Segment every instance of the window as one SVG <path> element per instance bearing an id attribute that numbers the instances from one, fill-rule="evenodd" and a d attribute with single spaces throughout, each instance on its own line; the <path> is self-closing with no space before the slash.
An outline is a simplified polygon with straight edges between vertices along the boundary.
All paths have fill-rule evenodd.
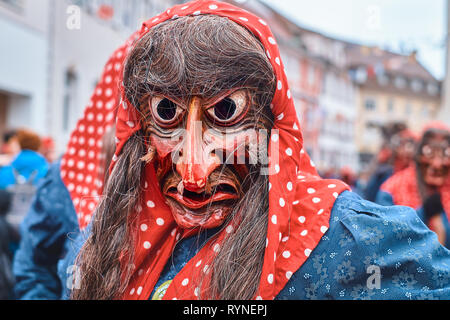
<path id="1" fill-rule="evenodd" d="M 396 87 L 402 89 L 406 87 L 407 83 L 406 79 L 404 77 L 398 76 L 397 78 L 396 76 L 394 83 Z"/>
<path id="2" fill-rule="evenodd" d="M 76 100 L 77 78 L 76 73 L 70 69 L 65 72 L 65 79 L 63 109 L 62 122 L 63 130 L 67 132 L 70 128 L 71 122 L 71 118 L 73 111 L 74 105 L 76 105 L 75 100 Z"/>
<path id="3" fill-rule="evenodd" d="M 364 106 L 365 104 L 365 109 L 369 111 L 374 111 L 376 108 L 376 103 L 375 99 L 371 98 L 367 98 L 365 101 Z"/>
<path id="4" fill-rule="evenodd" d="M 0 5 L 4 5 L 4 6 L 14 10 L 15 11 L 20 11 L 24 6 L 24 0 L 0 0 Z"/>
<path id="5" fill-rule="evenodd" d="M 358 67 L 355 72 L 354 76 L 354 80 L 358 83 L 360 84 L 366 82 L 368 77 L 366 68 L 362 67 Z"/>
<path id="6" fill-rule="evenodd" d="M 430 95 L 436 95 L 438 93 L 439 89 L 437 85 L 433 83 L 429 83 L 427 86 L 427 90 Z"/>
<path id="7" fill-rule="evenodd" d="M 70 0 L 70 2 L 80 7 L 89 14 L 99 18 L 99 9 L 110 10 L 112 15 L 102 22 L 117 30 L 135 30 L 144 20 L 157 14 L 163 11 L 172 4 L 179 3 L 181 1 L 139 0 Z"/>
<path id="8" fill-rule="evenodd" d="M 411 114 L 413 110 L 412 109 L 411 103 L 409 102 L 407 102 L 405 106 L 405 113 L 406 115 L 410 115 Z"/>
<path id="9" fill-rule="evenodd" d="M 422 81 L 418 79 L 413 79 L 411 83 L 411 87 L 414 92 L 418 92 L 422 90 L 423 88 L 423 83 Z"/>
<path id="10" fill-rule="evenodd" d="M 391 113 L 394 112 L 394 101 L 393 99 L 389 99 L 387 103 L 387 111 Z"/>

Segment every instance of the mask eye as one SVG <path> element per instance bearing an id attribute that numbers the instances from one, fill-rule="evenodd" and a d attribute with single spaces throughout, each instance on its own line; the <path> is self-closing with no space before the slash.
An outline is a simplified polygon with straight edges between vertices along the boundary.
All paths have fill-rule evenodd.
<path id="1" fill-rule="evenodd" d="M 150 105 L 153 117 L 158 124 L 164 127 L 172 126 L 178 123 L 181 118 L 180 115 L 183 110 L 175 103 L 167 98 L 161 97 L 155 96 L 157 97 L 152 97 L 150 101 Z"/>
<path id="2" fill-rule="evenodd" d="M 426 145 L 424 146 L 423 146 L 422 150 L 422 154 L 427 157 L 430 157 L 432 154 L 432 150 L 430 146 Z"/>
<path id="3" fill-rule="evenodd" d="M 222 121 L 227 121 L 233 118 L 233 117 L 236 112 L 236 108 L 237 110 L 236 104 L 233 100 L 229 98 L 225 98 L 214 106 L 213 109 L 215 118 L 216 118 Z"/>
<path id="4" fill-rule="evenodd" d="M 218 102 L 206 110 L 208 116 L 211 120 L 220 125 L 228 126 L 232 125 L 240 120 L 245 114 L 247 110 L 247 96 L 245 91 L 237 91 Z"/>
<path id="5" fill-rule="evenodd" d="M 444 155 L 445 157 L 450 158 L 450 147 L 447 147 L 445 150 Z"/>

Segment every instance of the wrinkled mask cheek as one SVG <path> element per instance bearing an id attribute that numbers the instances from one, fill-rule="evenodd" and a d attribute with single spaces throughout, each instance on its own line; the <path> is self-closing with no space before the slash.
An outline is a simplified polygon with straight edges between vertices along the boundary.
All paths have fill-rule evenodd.
<path id="1" fill-rule="evenodd" d="M 178 154 L 177 150 L 179 149 L 179 142 L 174 138 L 172 139 L 162 138 L 152 134 L 150 137 L 150 145 L 154 152 L 153 156 L 156 166 L 156 173 L 158 181 L 158 184 L 160 184 L 162 179 L 167 173 L 171 168 L 173 162 L 172 159 L 174 157 Z"/>
<path id="2" fill-rule="evenodd" d="M 246 174 L 241 175 L 242 180 L 248 173 L 249 166 L 264 163 L 267 157 L 267 149 L 266 145 L 267 141 L 267 130 L 263 130 L 259 132 L 256 130 L 250 129 L 224 134 L 218 133 L 213 130 L 209 130 L 205 132 L 204 136 L 210 150 L 214 152 L 221 164 L 234 166 L 235 170 L 242 171 Z"/>

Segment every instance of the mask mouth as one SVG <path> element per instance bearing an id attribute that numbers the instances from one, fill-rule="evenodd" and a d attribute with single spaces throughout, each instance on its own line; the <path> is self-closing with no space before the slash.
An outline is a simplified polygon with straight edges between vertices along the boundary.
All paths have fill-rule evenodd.
<path id="1" fill-rule="evenodd" d="M 197 191 L 190 191 L 184 187 L 181 176 L 176 172 L 172 172 L 163 180 L 162 187 L 162 193 L 169 200 L 177 202 L 178 204 L 194 214 L 204 215 L 209 208 L 224 204 L 223 202 L 229 203 L 237 200 L 242 196 L 241 183 L 238 172 L 228 166 L 224 166 L 213 171 L 208 178 L 205 187 Z"/>
<path id="2" fill-rule="evenodd" d="M 426 171 L 426 175 L 432 178 L 436 178 L 440 179 L 441 178 L 445 178 L 448 174 L 448 168 L 446 167 L 434 168 L 428 167 Z"/>
<path id="3" fill-rule="evenodd" d="M 421 166 L 421 172 L 424 182 L 431 187 L 440 187 L 444 184 L 446 179 L 448 178 L 450 173 L 449 170 L 449 166 L 434 167 L 428 164 L 429 163 L 423 163 L 422 161 Z"/>
<path id="4" fill-rule="evenodd" d="M 198 210 L 208 206 L 217 204 L 219 202 L 227 200 L 235 200 L 239 198 L 239 194 L 237 186 L 231 181 L 220 181 L 204 188 L 205 190 L 198 192 L 194 192 L 184 189 L 181 180 L 177 186 L 171 185 L 164 191 L 164 195 L 173 199 L 186 208 L 193 210 Z"/>

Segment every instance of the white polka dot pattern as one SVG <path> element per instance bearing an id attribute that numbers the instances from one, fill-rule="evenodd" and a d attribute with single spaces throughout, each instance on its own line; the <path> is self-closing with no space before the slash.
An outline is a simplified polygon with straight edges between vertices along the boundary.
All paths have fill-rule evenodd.
<path id="1" fill-rule="evenodd" d="M 77 123 L 75 130 L 71 134 L 67 150 L 62 159 L 61 166 L 62 178 L 69 191 L 71 196 L 74 201 L 75 209 L 78 215 L 80 228 L 84 229 L 90 221 L 90 218 L 99 200 L 98 195 L 102 193 L 102 183 L 92 177 L 87 171 L 96 176 L 99 172 L 100 160 L 99 156 L 101 151 L 103 134 L 115 123 L 114 114 L 109 109 L 119 105 L 118 92 L 119 89 L 117 85 L 119 81 L 121 68 L 128 48 L 135 35 L 132 35 L 127 42 L 113 53 L 106 64 L 104 72 L 86 108 L 82 117 Z"/>

